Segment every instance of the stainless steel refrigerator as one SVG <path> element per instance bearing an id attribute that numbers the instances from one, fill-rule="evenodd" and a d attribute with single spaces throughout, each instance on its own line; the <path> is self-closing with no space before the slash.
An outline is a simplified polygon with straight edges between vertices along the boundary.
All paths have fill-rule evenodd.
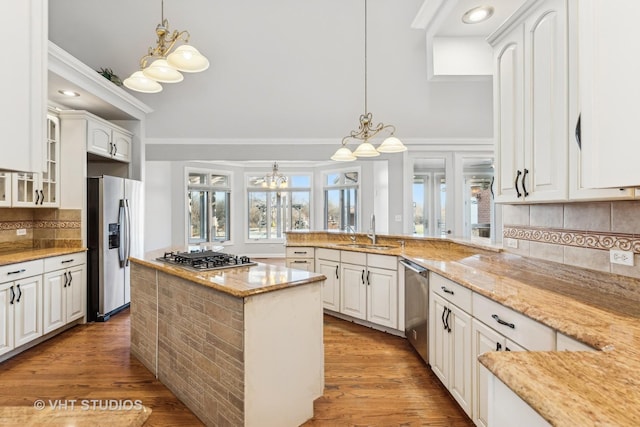
<path id="1" fill-rule="evenodd" d="M 87 178 L 87 219 L 88 267 L 88 321 L 107 321 L 112 315 L 129 306 L 130 300 L 130 256 L 143 257 L 143 231 L 144 189 L 143 182 L 110 176 Z"/>

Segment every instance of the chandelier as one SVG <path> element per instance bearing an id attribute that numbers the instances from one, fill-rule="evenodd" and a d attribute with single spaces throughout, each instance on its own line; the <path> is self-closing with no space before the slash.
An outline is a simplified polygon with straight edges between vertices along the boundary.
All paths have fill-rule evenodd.
<path id="1" fill-rule="evenodd" d="M 263 179 L 262 186 L 263 187 L 272 189 L 283 188 L 287 187 L 287 177 L 282 174 L 278 171 L 278 165 L 275 161 L 273 164 L 272 171 L 266 174 Z"/>
<path id="2" fill-rule="evenodd" d="M 372 116 L 367 107 L 367 0 L 364 0 L 364 109 L 365 113 L 359 116 L 359 128 L 352 131 L 342 139 L 341 146 L 330 158 L 335 161 L 353 161 L 360 157 L 373 157 L 378 156 L 382 153 L 396 153 L 408 150 L 399 139 L 394 136 L 395 128 L 393 125 L 386 125 L 382 123 L 374 124 Z M 388 133 L 388 137 L 376 148 L 368 141 L 383 132 Z M 361 141 L 354 153 L 347 147 L 347 143 L 351 140 Z"/>
<path id="3" fill-rule="evenodd" d="M 156 30 L 157 39 L 155 48 L 150 46 L 147 53 L 140 60 L 140 69 L 124 80 L 123 84 L 128 88 L 139 92 L 150 93 L 156 93 L 162 90 L 160 83 L 176 83 L 183 80 L 182 72 L 196 73 L 206 70 L 209 66 L 209 60 L 189 43 L 190 35 L 188 31 L 170 31 L 168 20 L 164 18 L 164 0 L 161 4 L 161 23 L 157 25 Z M 185 43 L 175 47 L 178 41 Z M 153 58 L 153 62 L 149 63 Z"/>

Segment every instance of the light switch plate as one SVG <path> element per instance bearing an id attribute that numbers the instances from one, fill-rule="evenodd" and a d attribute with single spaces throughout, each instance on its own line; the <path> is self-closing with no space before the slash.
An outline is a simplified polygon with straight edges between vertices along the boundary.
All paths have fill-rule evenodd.
<path id="1" fill-rule="evenodd" d="M 398 222 L 402 222 L 402 216 L 401 214 L 397 214 L 396 216 L 395 214 L 395 221 Z"/>
<path id="2" fill-rule="evenodd" d="M 618 264 L 630 266 L 634 266 L 634 253 L 631 251 L 626 251 L 611 249 L 610 252 L 610 262 L 614 264 Z"/>
<path id="3" fill-rule="evenodd" d="M 507 247 L 512 248 L 518 248 L 518 239 L 506 238 L 505 241 Z"/>
<path id="4" fill-rule="evenodd" d="M 27 234 L 27 233 L 26 229 L 22 229 L 24 228 L 20 229 L 17 229 L 16 232 L 18 236 L 23 236 Z"/>

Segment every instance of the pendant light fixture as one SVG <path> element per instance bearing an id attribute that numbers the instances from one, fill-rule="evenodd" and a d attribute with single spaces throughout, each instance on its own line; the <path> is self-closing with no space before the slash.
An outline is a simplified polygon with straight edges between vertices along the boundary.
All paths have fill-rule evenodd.
<path id="1" fill-rule="evenodd" d="M 330 158 L 335 161 L 353 161 L 360 157 L 375 157 L 380 155 L 380 153 L 395 153 L 408 150 L 399 139 L 394 136 L 395 128 L 393 125 L 386 125 L 382 123 L 373 124 L 372 113 L 368 112 L 367 103 L 367 6 L 367 0 L 364 0 L 364 109 L 365 113 L 360 116 L 359 121 L 359 128 L 352 131 L 342 139 L 341 146 Z M 375 148 L 369 140 L 384 131 L 389 132 L 389 136 L 385 139 L 379 147 Z M 352 152 L 347 146 L 348 142 L 351 140 L 361 141 L 355 151 Z"/>
<path id="2" fill-rule="evenodd" d="M 277 162 L 273 163 L 272 171 L 264 176 L 262 184 L 263 187 L 273 189 L 286 188 L 288 184 L 287 181 L 287 177 L 279 172 Z"/>
<path id="3" fill-rule="evenodd" d="M 156 30 L 157 40 L 155 48 L 149 46 L 148 53 L 140 59 L 140 70 L 133 73 L 129 78 L 125 79 L 123 83 L 127 88 L 144 93 L 156 93 L 162 90 L 160 83 L 176 83 L 181 81 L 185 78 L 180 72 L 187 72 L 192 73 L 204 71 L 209 67 L 209 60 L 190 44 L 183 44 L 173 50 L 177 42 L 189 43 L 190 35 L 188 31 L 170 31 L 168 20 L 164 18 L 164 1 L 161 0 L 161 23 L 157 25 Z M 147 64 L 153 59 L 151 65 Z"/>

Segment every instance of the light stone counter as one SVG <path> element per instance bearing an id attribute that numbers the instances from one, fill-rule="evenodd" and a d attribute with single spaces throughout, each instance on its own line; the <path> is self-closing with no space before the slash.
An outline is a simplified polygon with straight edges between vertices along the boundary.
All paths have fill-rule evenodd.
<path id="1" fill-rule="evenodd" d="M 551 424 L 557 426 L 640 426 L 640 281 L 632 278 L 589 270 L 500 252 L 492 248 L 439 239 L 426 239 L 422 242 L 397 236 L 380 236 L 377 243 L 400 246 L 396 240 L 405 240 L 405 249 L 398 248 L 377 252 L 405 257 L 437 273 L 601 351 L 587 352 L 489 352 L 479 357 L 480 362 Z M 348 240 L 348 236 L 315 233 L 305 236 L 300 233 L 289 233 L 287 246 L 315 246 L 346 250 L 365 250 L 348 248 L 339 245 Z"/>
<path id="2" fill-rule="evenodd" d="M 14 252 L 0 253 L 0 266 L 51 257 L 86 251 L 86 248 L 76 247 L 78 248 L 50 248 L 42 249 L 22 250 L 18 252 Z"/>

